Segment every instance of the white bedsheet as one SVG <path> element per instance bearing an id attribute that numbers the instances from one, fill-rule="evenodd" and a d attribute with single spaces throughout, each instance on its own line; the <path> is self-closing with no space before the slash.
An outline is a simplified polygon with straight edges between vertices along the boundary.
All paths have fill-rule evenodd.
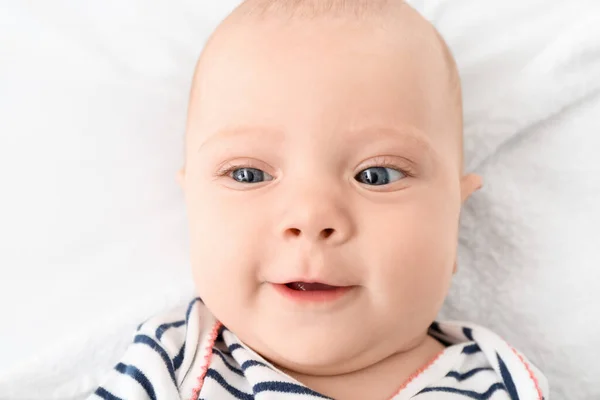
<path id="1" fill-rule="evenodd" d="M 120 357 L 138 321 L 193 296 L 188 270 L 186 233 L 183 202 L 173 177 L 181 162 L 186 101 L 193 66 L 208 33 L 238 1 L 111 0 L 100 2 L 70 0 L 0 0 L 0 228 L 0 400 L 80 399 L 95 386 L 102 375 Z M 592 0 L 506 0 L 498 2 L 471 0 L 415 1 L 410 2 L 438 26 L 456 56 L 464 82 L 467 168 L 485 176 L 485 188 L 468 202 L 463 215 L 459 252 L 460 270 L 442 316 L 471 321 L 490 327 L 526 353 L 548 375 L 554 399 L 584 400 L 600 398 L 600 368 L 596 359 L 600 346 L 600 252 L 600 57 L 600 3 Z"/>

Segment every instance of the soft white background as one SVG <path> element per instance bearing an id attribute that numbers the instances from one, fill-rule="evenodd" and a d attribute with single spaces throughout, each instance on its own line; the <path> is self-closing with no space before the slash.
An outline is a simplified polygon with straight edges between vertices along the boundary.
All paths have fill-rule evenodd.
<path id="1" fill-rule="evenodd" d="M 109 0 L 101 2 L 78 0 L 0 0 L 0 399 L 80 399 L 118 359 L 136 324 L 150 315 L 189 298 L 193 292 L 188 275 L 186 231 L 182 197 L 173 177 L 181 163 L 187 94 L 194 63 L 212 28 L 239 2 L 232 0 Z M 600 206 L 600 3 L 591 0 L 417 1 L 411 2 L 439 27 L 457 58 L 464 84 L 467 166 L 485 177 L 486 187 L 465 207 L 460 245 L 460 271 L 442 316 L 473 321 L 491 327 L 524 352 L 547 373 L 555 399 L 600 399 L 600 306 Z"/>

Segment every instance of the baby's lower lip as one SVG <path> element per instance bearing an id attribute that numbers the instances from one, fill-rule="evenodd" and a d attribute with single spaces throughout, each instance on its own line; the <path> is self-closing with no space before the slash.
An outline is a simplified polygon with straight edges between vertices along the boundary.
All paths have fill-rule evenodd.
<path id="1" fill-rule="evenodd" d="M 342 297 L 354 288 L 354 286 L 332 286 L 319 284 L 296 282 L 286 284 L 272 284 L 278 293 L 291 300 L 297 302 L 332 302 Z"/>

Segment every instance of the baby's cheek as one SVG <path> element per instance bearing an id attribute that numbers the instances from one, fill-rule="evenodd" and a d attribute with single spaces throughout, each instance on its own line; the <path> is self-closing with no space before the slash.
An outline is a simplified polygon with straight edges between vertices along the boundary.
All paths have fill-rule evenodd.
<path id="1" fill-rule="evenodd" d="M 197 293 L 211 311 L 219 320 L 228 325 L 232 324 L 232 319 L 243 314 L 241 308 L 244 304 L 248 304 L 247 294 L 253 263 L 252 257 L 248 256 L 248 241 L 243 240 L 242 232 L 236 230 L 234 225 L 229 223 L 227 218 L 223 219 L 221 215 L 216 212 L 198 213 L 199 219 L 194 222 L 195 226 L 194 233 L 190 241 L 190 249 L 192 269 L 195 287 Z"/>
<path id="2" fill-rule="evenodd" d="M 437 214 L 428 207 L 424 207 L 420 206 L 406 208 L 396 213 L 395 217 L 397 222 L 388 228 L 386 234 L 381 236 L 384 240 L 380 244 L 380 250 L 372 252 L 380 255 L 378 264 L 372 268 L 380 268 L 379 283 L 386 289 L 382 289 L 389 297 L 388 301 L 393 302 L 399 307 L 408 307 L 411 311 L 423 306 L 424 310 L 438 305 L 446 294 L 452 273 L 456 243 L 456 230 L 452 227 L 454 216 Z"/>
<path id="3" fill-rule="evenodd" d="M 252 207 L 219 196 L 213 192 L 206 191 L 189 200 L 188 211 L 190 230 L 190 249 L 192 265 L 198 289 L 209 293 L 208 285 L 230 292 L 235 288 L 235 293 L 243 293 L 242 287 L 255 277 L 264 235 L 261 235 L 260 216 Z"/>

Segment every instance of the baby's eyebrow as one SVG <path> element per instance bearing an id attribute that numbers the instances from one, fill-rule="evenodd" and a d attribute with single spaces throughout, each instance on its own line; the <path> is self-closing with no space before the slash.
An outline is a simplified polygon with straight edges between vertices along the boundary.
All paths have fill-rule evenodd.
<path id="1" fill-rule="evenodd" d="M 267 137 L 271 144 L 277 141 L 281 141 L 283 138 L 283 132 L 279 130 L 264 126 L 234 126 L 219 130 L 210 136 L 199 145 L 197 152 L 200 152 L 204 147 L 208 147 L 213 144 L 220 141 L 229 141 L 243 137 L 244 139 L 253 137 L 258 139 Z"/>
<path id="2" fill-rule="evenodd" d="M 350 129 L 344 132 L 346 143 L 368 144 L 374 141 L 385 141 L 396 142 L 400 141 L 405 145 L 416 148 L 426 154 L 433 155 L 435 152 L 430 139 L 425 133 L 414 127 L 407 125 L 400 126 L 375 126 Z M 285 131 L 266 126 L 247 126 L 242 125 L 223 128 L 211 135 L 199 145 L 197 152 L 201 151 L 205 148 L 221 142 L 225 143 L 241 139 L 245 141 L 254 139 L 268 140 L 270 146 L 275 146 L 285 140 Z"/>
<path id="3" fill-rule="evenodd" d="M 431 143 L 429 137 L 424 133 L 415 127 L 408 125 L 403 125 L 401 126 L 377 126 L 355 129 L 351 131 L 349 140 L 359 140 L 388 139 L 392 139 L 396 140 L 400 138 L 408 140 L 419 146 L 424 147 L 431 148 Z"/>
<path id="4" fill-rule="evenodd" d="M 359 144 L 367 144 L 375 141 L 395 143 L 410 147 L 424 154 L 435 158 L 436 152 L 429 136 L 419 129 L 410 125 L 396 125 L 392 126 L 375 126 L 351 130 L 348 136 L 348 142 L 353 142 Z"/>

